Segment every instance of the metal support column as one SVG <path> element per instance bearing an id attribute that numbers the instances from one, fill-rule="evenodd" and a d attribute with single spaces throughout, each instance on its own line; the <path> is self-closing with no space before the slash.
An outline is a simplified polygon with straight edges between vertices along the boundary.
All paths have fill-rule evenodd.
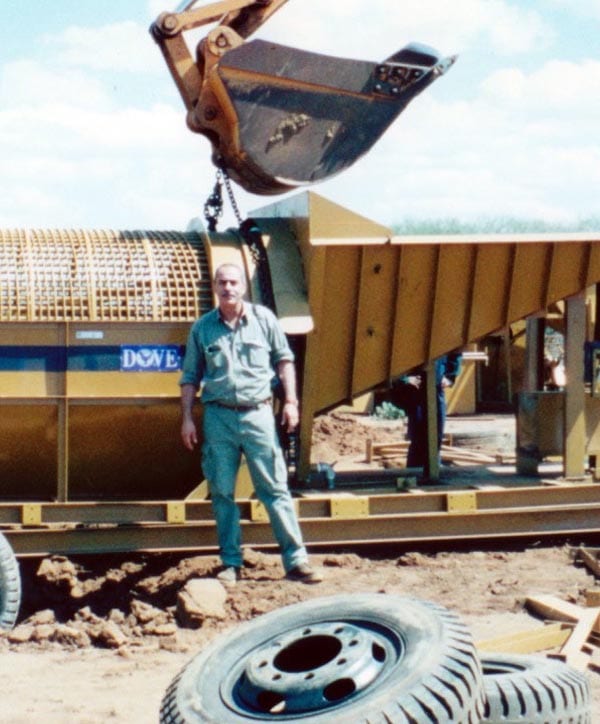
<path id="1" fill-rule="evenodd" d="M 577 478 L 583 476 L 585 472 L 586 429 L 585 418 L 584 353 L 584 345 L 586 337 L 586 309 L 584 292 L 566 299 L 566 325 L 565 348 L 566 378 L 564 414 L 564 473 L 566 478 Z"/>
<path id="2" fill-rule="evenodd" d="M 526 366 L 525 387 L 526 391 L 531 392 L 543 390 L 544 385 L 543 372 L 544 343 L 545 321 L 544 317 L 529 317 L 526 322 Z"/>
<path id="3" fill-rule="evenodd" d="M 68 372 L 66 365 L 67 356 L 65 351 L 65 368 L 59 376 L 57 406 L 57 489 L 56 498 L 58 502 L 64 502 L 68 500 L 69 494 L 69 403 L 67 378 Z M 68 324 L 63 324 L 59 326 L 59 342 L 60 348 L 66 351 L 68 346 L 69 334 Z"/>
<path id="4" fill-rule="evenodd" d="M 424 368 L 425 375 L 426 395 L 427 444 L 427 459 L 424 473 L 426 478 L 434 481 L 439 480 L 440 474 L 440 467 L 438 445 L 438 425 L 437 402 L 437 392 L 435 368 L 435 361 L 430 361 Z"/>

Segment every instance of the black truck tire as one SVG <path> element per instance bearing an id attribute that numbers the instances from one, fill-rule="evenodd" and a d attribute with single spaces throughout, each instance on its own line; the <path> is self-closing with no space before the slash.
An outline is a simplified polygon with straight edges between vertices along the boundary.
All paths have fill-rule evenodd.
<path id="1" fill-rule="evenodd" d="M 589 684 L 585 674 L 560 661 L 546 658 L 542 656 L 481 653 L 480 658 L 484 674 L 486 701 L 485 714 L 482 721 L 491 724 L 583 724 L 592 724 L 591 702 Z"/>
<path id="2" fill-rule="evenodd" d="M 18 614 L 20 604 L 21 590 L 21 584 L 18 564 L 12 549 L 5 536 L 0 533 L 0 629 L 10 630 L 14 627 Z"/>
<path id="3" fill-rule="evenodd" d="M 483 679 L 479 659 L 469 632 L 455 614 L 436 604 L 411 598 L 381 594 L 346 594 L 314 599 L 275 610 L 237 627 L 194 657 L 173 681 L 164 696 L 160 713 L 160 724 L 279 722 L 287 724 L 337 724 L 341 722 L 401 724 L 452 722 L 456 724 L 477 724 L 483 715 Z"/>

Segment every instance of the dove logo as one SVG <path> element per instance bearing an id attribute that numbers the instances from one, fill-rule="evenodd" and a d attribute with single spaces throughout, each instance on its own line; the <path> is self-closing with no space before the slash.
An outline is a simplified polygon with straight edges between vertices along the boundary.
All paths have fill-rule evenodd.
<path id="1" fill-rule="evenodd" d="M 181 369 L 181 351 L 179 347 L 174 345 L 123 345 L 121 348 L 121 353 L 120 370 L 126 372 L 175 372 Z"/>

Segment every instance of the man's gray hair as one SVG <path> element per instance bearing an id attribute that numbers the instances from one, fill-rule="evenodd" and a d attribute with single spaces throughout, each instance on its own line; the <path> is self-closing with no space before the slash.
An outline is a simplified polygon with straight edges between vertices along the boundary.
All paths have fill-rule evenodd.
<path id="1" fill-rule="evenodd" d="M 244 271 L 240 265 L 236 263 L 230 262 L 225 262 L 218 265 L 215 270 L 214 274 L 213 281 L 217 282 L 216 281 L 220 271 L 227 268 L 234 269 L 238 272 L 241 280 L 245 283 L 245 275 Z"/>

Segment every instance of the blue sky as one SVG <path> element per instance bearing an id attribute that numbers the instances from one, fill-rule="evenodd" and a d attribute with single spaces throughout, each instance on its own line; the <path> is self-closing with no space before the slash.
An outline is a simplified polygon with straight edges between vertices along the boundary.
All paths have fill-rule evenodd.
<path id="1" fill-rule="evenodd" d="M 327 54 L 381 61 L 412 40 L 430 44 L 446 54 L 460 54 L 456 65 L 408 107 L 365 158 L 337 177 L 312 187 L 316 192 L 380 223 L 393 224 L 408 219 L 458 218 L 466 221 L 499 216 L 541 219 L 567 226 L 600 214 L 600 0 L 408 0 L 290 0 L 256 35 L 278 42 Z M 96 0 L 4 0 L 0 64 L 0 227 L 167 228 L 184 229 L 192 217 L 199 216 L 215 181 L 208 141 L 186 129 L 184 108 L 160 54 L 147 29 L 161 10 L 173 10 L 178 0 L 120 0 L 101 3 Z M 280 198 L 253 196 L 235 188 L 242 215 Z M 228 210 L 220 227 L 234 224 Z"/>

